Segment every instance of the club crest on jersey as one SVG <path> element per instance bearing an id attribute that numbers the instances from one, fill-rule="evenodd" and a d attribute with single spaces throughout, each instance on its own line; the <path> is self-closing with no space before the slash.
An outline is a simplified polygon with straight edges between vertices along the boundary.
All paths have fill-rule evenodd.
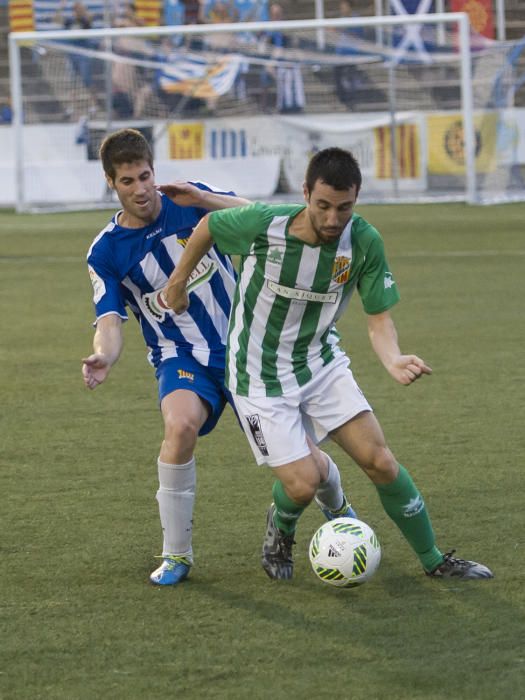
<path id="1" fill-rule="evenodd" d="M 156 320 L 161 321 L 165 319 L 166 314 L 170 312 L 163 290 L 157 290 L 143 296 L 144 303 L 149 312 Z"/>
<path id="2" fill-rule="evenodd" d="M 332 280 L 338 284 L 344 284 L 348 282 L 350 276 L 351 264 L 351 259 L 343 256 L 338 256 L 340 257 L 335 258 L 332 271 Z"/>
<path id="3" fill-rule="evenodd" d="M 191 382 L 195 381 L 194 380 L 194 374 L 185 370 L 181 369 L 178 369 L 177 371 L 179 379 L 186 379 Z"/>

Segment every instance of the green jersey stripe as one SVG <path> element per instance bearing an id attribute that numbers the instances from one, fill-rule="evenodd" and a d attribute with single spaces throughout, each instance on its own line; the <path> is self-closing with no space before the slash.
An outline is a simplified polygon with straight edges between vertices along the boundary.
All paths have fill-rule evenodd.
<path id="1" fill-rule="evenodd" d="M 240 304 L 234 306 L 235 314 L 242 318 L 242 324 L 237 322 L 237 327 L 240 331 L 237 338 L 238 351 L 235 356 L 236 393 L 244 395 L 248 395 L 250 379 L 247 371 L 248 355 L 248 347 L 250 340 L 250 331 L 252 326 L 256 304 L 258 298 L 265 281 L 263 275 L 257 273 L 257 264 L 242 267 L 244 268 L 240 278 L 242 282 L 241 289 L 245 288 L 244 299 L 244 303 Z"/>
<path id="2" fill-rule="evenodd" d="M 303 385 L 313 377 L 308 362 L 308 351 L 316 335 L 323 308 L 323 304 L 308 302 L 301 322 L 298 336 L 292 351 L 292 364 L 299 386 Z M 322 247 L 318 248 L 317 266 L 314 273 L 311 288 L 318 290 L 322 293 L 328 292 L 331 280 L 337 246 Z M 321 347 L 321 355 L 325 348 Z M 309 251 L 305 247 L 305 252 Z"/>
<path id="3" fill-rule="evenodd" d="M 279 386 L 277 361 L 281 335 L 291 306 L 291 299 L 276 295 L 269 315 L 267 328 L 262 345 L 262 366 L 261 379 L 266 383 L 274 383 Z M 293 246 L 286 244 L 282 261 L 281 273 L 279 279 L 279 284 L 283 284 L 291 288 L 295 287 L 300 263 L 300 257 L 294 254 Z"/>

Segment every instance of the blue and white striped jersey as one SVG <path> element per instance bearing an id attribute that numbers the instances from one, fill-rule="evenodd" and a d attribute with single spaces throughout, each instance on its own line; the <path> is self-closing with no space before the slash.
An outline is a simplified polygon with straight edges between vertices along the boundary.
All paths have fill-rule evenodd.
<path id="1" fill-rule="evenodd" d="M 148 359 L 155 368 L 166 358 L 190 355 L 202 365 L 223 368 L 225 363 L 225 348 L 231 302 L 235 286 L 235 272 L 230 259 L 213 248 L 194 271 L 189 287 L 190 306 L 184 314 L 176 315 L 166 306 L 161 291 L 182 254 L 185 245 L 194 227 L 207 212 L 200 208 L 178 206 L 162 194 L 162 209 L 155 223 L 138 229 L 122 228 L 118 223 L 118 212 L 94 240 L 88 252 L 87 261 L 94 292 L 93 298 L 97 320 L 109 314 L 117 314 L 124 320 L 128 320 L 126 305 L 138 320 L 149 351 Z M 204 190 L 212 189 L 201 183 L 192 183 Z"/>

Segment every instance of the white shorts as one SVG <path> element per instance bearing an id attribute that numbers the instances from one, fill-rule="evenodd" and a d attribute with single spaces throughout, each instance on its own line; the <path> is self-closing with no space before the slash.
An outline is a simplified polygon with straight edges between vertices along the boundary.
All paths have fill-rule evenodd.
<path id="1" fill-rule="evenodd" d="M 258 465 L 266 464 L 271 467 L 281 466 L 304 457 L 310 453 L 306 439 L 307 435 L 317 444 L 326 438 L 328 434 L 362 412 L 372 410 L 355 380 L 349 367 L 336 361 L 326 366 L 305 385 L 287 393 L 286 396 L 268 397 L 247 397 L 233 394 L 234 402 L 244 431 L 248 439 Z"/>

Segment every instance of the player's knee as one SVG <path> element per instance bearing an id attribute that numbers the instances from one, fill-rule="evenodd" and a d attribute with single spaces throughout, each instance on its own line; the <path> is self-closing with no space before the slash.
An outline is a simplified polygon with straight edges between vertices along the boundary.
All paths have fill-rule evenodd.
<path id="1" fill-rule="evenodd" d="M 287 494 L 295 503 L 307 505 L 312 501 L 319 486 L 320 481 L 314 477 L 310 478 L 300 478 L 300 477 L 289 481 L 285 485 L 285 489 Z"/>
<path id="2" fill-rule="evenodd" d="M 164 423 L 164 440 L 174 449 L 193 450 L 197 441 L 199 426 L 187 416 L 180 415 L 166 417 Z"/>
<path id="3" fill-rule="evenodd" d="M 384 483 L 385 479 L 389 481 L 394 479 L 397 474 L 398 464 L 389 448 L 385 446 L 375 446 L 369 450 L 366 461 L 361 465 L 371 480 Z"/>

